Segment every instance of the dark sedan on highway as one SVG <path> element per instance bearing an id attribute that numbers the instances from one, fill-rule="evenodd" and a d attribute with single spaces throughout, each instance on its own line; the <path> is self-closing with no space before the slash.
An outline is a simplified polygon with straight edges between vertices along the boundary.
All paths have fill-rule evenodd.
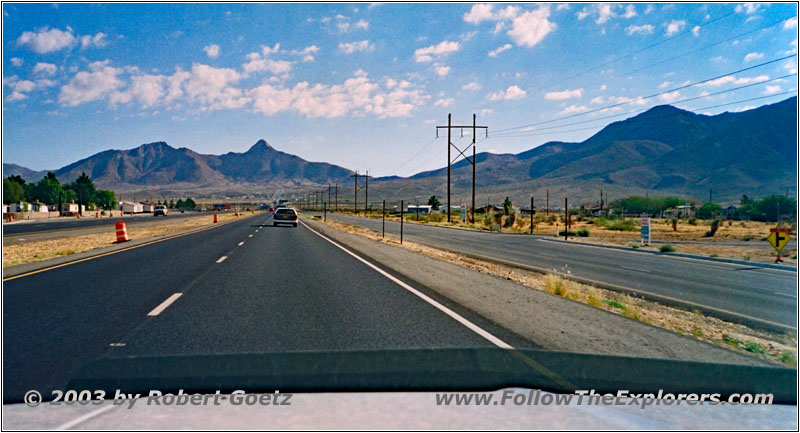
<path id="1" fill-rule="evenodd" d="M 273 226 L 277 226 L 280 224 L 290 224 L 294 227 L 297 227 L 297 223 L 298 217 L 296 210 L 293 208 L 280 208 L 275 211 L 273 219 Z"/>

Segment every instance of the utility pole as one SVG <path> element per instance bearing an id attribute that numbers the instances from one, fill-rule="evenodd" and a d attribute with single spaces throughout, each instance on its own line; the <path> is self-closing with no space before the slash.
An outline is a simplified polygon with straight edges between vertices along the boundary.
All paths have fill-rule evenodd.
<path id="1" fill-rule="evenodd" d="M 549 217 L 549 188 L 547 188 L 546 191 L 546 213 Z"/>
<path id="2" fill-rule="evenodd" d="M 565 227 L 564 236 L 565 240 L 568 240 L 569 223 L 568 202 L 568 198 L 565 197 Z"/>
<path id="3" fill-rule="evenodd" d="M 351 177 L 354 177 L 354 214 L 356 214 L 357 216 L 358 211 L 357 202 L 358 182 L 358 171 L 356 170 L 354 175 L 351 175 Z"/>
<path id="4" fill-rule="evenodd" d="M 335 186 L 335 211 L 339 212 L 338 211 L 338 183 L 336 183 Z"/>
<path id="5" fill-rule="evenodd" d="M 603 201 L 603 191 L 601 188 L 600 193 L 600 211 L 604 210 L 603 209 L 604 202 Z"/>
<path id="6" fill-rule="evenodd" d="M 369 206 L 368 197 L 368 186 L 369 172 L 367 169 L 365 177 L 364 175 L 365 181 L 365 214 L 366 216 L 369 210 L 368 207 Z"/>
<path id="7" fill-rule="evenodd" d="M 404 202 L 405 201 L 401 200 L 401 213 L 400 232 L 400 242 L 402 245 L 403 241 L 403 233 L 404 213 Z"/>
<path id="8" fill-rule="evenodd" d="M 533 234 L 534 226 L 534 198 L 532 195 L 531 199 L 530 216 L 531 214 L 530 232 L 531 236 Z"/>
<path id="9" fill-rule="evenodd" d="M 387 201 L 383 200 L 382 211 L 382 238 L 385 238 L 385 212 L 386 202 Z"/>
<path id="10" fill-rule="evenodd" d="M 327 208 L 330 208 L 331 198 L 331 185 L 332 184 L 328 183 L 328 195 Z"/>
<path id="11" fill-rule="evenodd" d="M 476 126 L 476 115 L 473 114 L 473 125 L 452 125 L 452 114 L 448 114 L 448 122 L 447 126 L 436 126 L 437 138 L 439 129 L 447 129 L 448 140 L 447 149 L 447 156 L 448 160 L 447 167 L 447 222 L 451 223 L 451 165 L 453 161 L 451 159 L 451 147 L 454 147 L 460 155 L 464 157 L 472 166 L 473 171 L 472 184 L 472 217 L 474 223 L 475 193 L 476 152 L 476 135 L 477 129 L 484 129 L 488 135 L 488 126 Z M 460 129 L 472 127 L 473 133 L 473 138 L 470 145 L 473 149 L 473 155 L 471 160 L 464 152 L 468 149 L 461 150 L 452 143 L 451 138 L 451 133 L 452 129 Z"/>

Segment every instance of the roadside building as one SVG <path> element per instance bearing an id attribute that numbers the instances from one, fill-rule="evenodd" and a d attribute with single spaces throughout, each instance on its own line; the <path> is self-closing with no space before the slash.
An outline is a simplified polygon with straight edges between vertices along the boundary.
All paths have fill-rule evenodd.
<path id="1" fill-rule="evenodd" d="M 132 214 L 145 212 L 143 206 L 141 203 L 133 202 L 123 202 L 122 205 L 122 209 L 121 209 L 123 213 L 128 213 Z"/>
<path id="2" fill-rule="evenodd" d="M 143 212 L 148 213 L 153 213 L 156 205 L 152 203 L 144 203 L 142 204 L 143 210 Z"/>
<path id="3" fill-rule="evenodd" d="M 30 203 L 21 201 L 21 202 L 12 203 L 10 206 L 10 212 L 18 213 L 23 212 L 29 212 L 31 208 Z"/>
<path id="4" fill-rule="evenodd" d="M 60 211 L 62 214 L 69 213 L 79 213 L 81 206 L 73 202 L 68 202 L 70 203 L 63 203 L 62 202 Z"/>
<path id="5" fill-rule="evenodd" d="M 431 213 L 432 211 L 432 206 L 430 205 L 408 205 L 407 208 L 407 212 L 410 213 L 418 213 L 423 215 L 427 215 Z"/>
<path id="6" fill-rule="evenodd" d="M 49 212 L 49 208 L 46 204 L 38 202 L 34 202 L 30 203 L 30 211 L 33 212 L 40 212 L 47 213 Z"/>

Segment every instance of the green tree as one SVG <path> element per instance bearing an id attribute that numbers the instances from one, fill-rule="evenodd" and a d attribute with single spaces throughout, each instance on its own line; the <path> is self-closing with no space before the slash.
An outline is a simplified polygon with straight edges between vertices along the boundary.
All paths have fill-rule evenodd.
<path id="1" fill-rule="evenodd" d="M 184 206 L 187 208 L 193 209 L 196 208 L 196 204 L 194 200 L 190 198 L 187 198 L 184 202 Z"/>
<path id="2" fill-rule="evenodd" d="M 92 201 L 100 208 L 106 210 L 114 210 L 117 206 L 117 201 L 115 195 L 112 191 L 104 190 L 97 190 L 95 193 Z"/>
<path id="3" fill-rule="evenodd" d="M 437 195 L 434 195 L 430 197 L 427 203 L 428 205 L 432 206 L 433 209 L 438 209 L 441 205 L 441 203 L 436 196 Z"/>
<path id="4" fill-rule="evenodd" d="M 77 199 L 78 205 L 88 205 L 89 201 L 95 196 L 96 189 L 90 177 L 83 171 L 81 174 L 72 185 L 72 188 L 75 192 Z M 79 208 L 79 212 L 82 216 L 82 209 Z"/>
<path id="5" fill-rule="evenodd" d="M 24 190 L 21 184 L 12 180 L 8 178 L 3 178 L 3 202 L 6 204 L 17 202 L 24 200 Z"/>
<path id="6" fill-rule="evenodd" d="M 37 184 L 33 190 L 31 199 L 50 205 L 54 205 L 58 204 L 64 190 L 53 172 L 48 172 L 46 176 Z"/>
<path id="7" fill-rule="evenodd" d="M 513 205 L 509 198 L 510 197 L 506 197 L 503 204 L 503 212 L 506 216 L 513 212 Z"/>
<path id="8" fill-rule="evenodd" d="M 179 200 L 175 203 L 175 207 L 179 209 L 183 208 L 185 205 L 184 201 L 181 199 L 177 199 Z"/>
<path id="9" fill-rule="evenodd" d="M 175 202 L 172 200 L 170 200 L 168 206 L 170 209 L 174 209 L 175 207 Z"/>
<path id="10" fill-rule="evenodd" d="M 718 204 L 707 202 L 700 207 L 696 212 L 696 217 L 704 219 L 708 219 L 716 217 L 720 215 L 722 208 Z"/>
<path id="11" fill-rule="evenodd" d="M 74 202 L 78 200 L 77 195 L 73 189 L 72 188 L 72 184 L 68 184 L 66 185 L 62 185 L 63 193 L 64 193 L 62 202 Z"/>
<path id="12" fill-rule="evenodd" d="M 792 221 L 796 220 L 797 204 L 794 199 L 783 195 L 770 195 L 758 201 L 756 208 L 760 216 L 762 216 L 764 221 L 779 221 L 782 216 L 787 217 Z"/>
<path id="13" fill-rule="evenodd" d="M 13 176 L 9 176 L 8 178 L 10 181 L 18 183 L 20 185 L 25 185 L 26 183 L 27 182 L 23 179 L 22 179 L 20 175 L 11 175 Z"/>

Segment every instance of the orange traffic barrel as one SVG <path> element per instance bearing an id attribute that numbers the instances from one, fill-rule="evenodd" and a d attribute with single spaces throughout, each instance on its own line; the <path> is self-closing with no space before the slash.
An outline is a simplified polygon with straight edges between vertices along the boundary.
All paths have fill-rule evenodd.
<path id="1" fill-rule="evenodd" d="M 9 222 L 13 222 L 14 220 L 14 219 L 13 215 L 9 215 Z"/>
<path id="2" fill-rule="evenodd" d="M 96 214 L 96 218 L 99 218 L 99 211 L 97 211 Z"/>
<path id="3" fill-rule="evenodd" d="M 126 226 L 124 221 L 118 221 L 115 226 L 116 228 L 116 233 L 117 243 L 125 242 L 130 240 L 129 235 L 128 237 Z"/>
<path id="4" fill-rule="evenodd" d="M 219 221 L 218 216 L 219 215 L 215 213 L 213 216 L 213 221 L 214 223 L 218 223 Z"/>

